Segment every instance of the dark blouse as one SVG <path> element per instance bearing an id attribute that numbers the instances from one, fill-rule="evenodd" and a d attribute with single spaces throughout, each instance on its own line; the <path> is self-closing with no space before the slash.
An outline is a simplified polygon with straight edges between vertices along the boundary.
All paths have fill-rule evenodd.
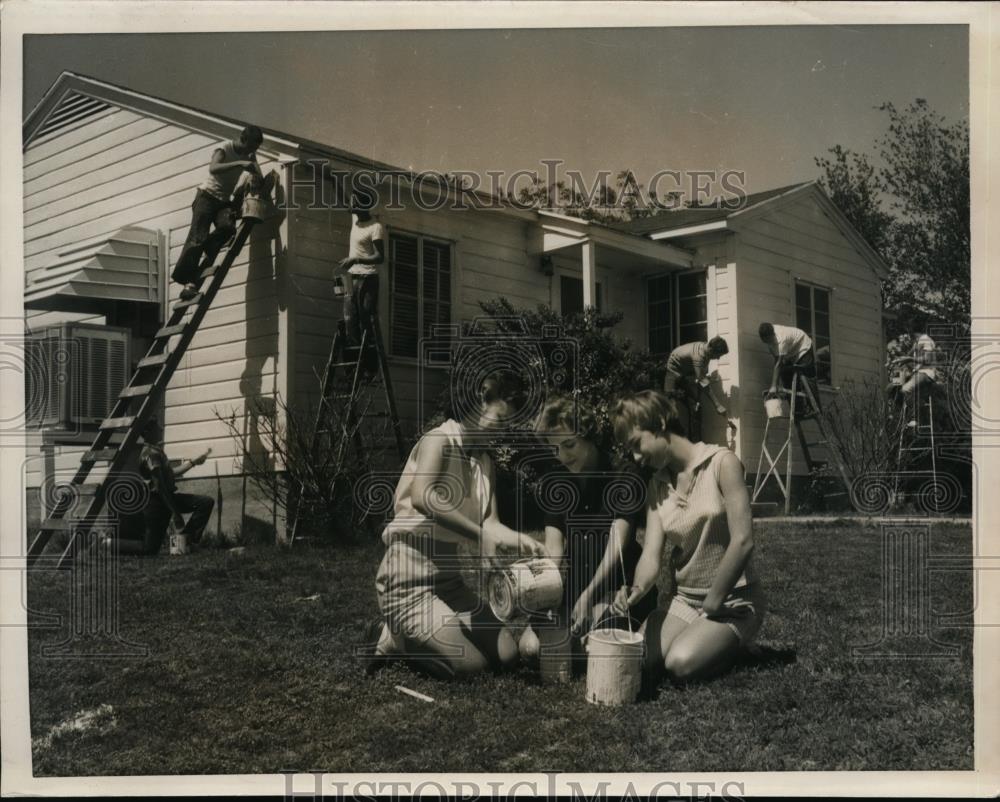
<path id="1" fill-rule="evenodd" d="M 624 518 L 631 526 L 633 537 L 624 550 L 625 573 L 630 585 L 642 550 L 635 538 L 636 528 L 643 523 L 646 504 L 646 484 L 635 465 L 628 463 L 614 463 L 603 453 L 596 471 L 575 474 L 561 467 L 543 476 L 538 485 L 537 498 L 545 515 L 544 523 L 561 531 L 565 540 L 566 570 L 564 585 L 564 603 L 568 612 L 593 577 L 604 555 L 613 521 Z M 623 584 L 622 567 L 616 563 L 613 573 L 597 591 L 593 598 L 596 603 L 604 595 L 613 593 Z"/>

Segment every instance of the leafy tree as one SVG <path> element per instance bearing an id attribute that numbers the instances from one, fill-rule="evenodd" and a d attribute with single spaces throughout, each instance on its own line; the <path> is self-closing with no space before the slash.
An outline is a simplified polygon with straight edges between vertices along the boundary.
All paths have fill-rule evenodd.
<path id="1" fill-rule="evenodd" d="M 823 172 L 821 183 L 845 214 L 887 262 L 891 273 L 883 288 L 885 307 L 899 315 L 891 335 L 910 328 L 922 330 L 932 323 L 957 324 L 961 331 L 967 330 L 971 319 L 970 278 L 969 132 L 967 121 L 950 122 L 931 110 L 926 101 L 919 98 L 902 111 L 889 102 L 878 107 L 888 115 L 888 132 L 874 143 L 882 166 L 875 169 L 867 155 L 853 152 L 838 145 L 829 150 L 830 157 L 814 159 Z"/>

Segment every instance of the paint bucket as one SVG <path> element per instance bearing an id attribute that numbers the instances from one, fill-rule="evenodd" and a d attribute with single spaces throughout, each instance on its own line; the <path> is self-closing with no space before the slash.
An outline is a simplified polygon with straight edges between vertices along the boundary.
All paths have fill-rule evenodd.
<path id="1" fill-rule="evenodd" d="M 345 287 L 343 277 L 338 276 L 333 279 L 333 293 L 335 297 L 343 297 L 345 294 Z"/>
<path id="2" fill-rule="evenodd" d="M 775 397 L 766 398 L 764 402 L 766 414 L 768 418 L 778 418 L 787 417 L 789 413 L 788 401 L 782 397 L 775 396 Z"/>
<path id="3" fill-rule="evenodd" d="M 189 555 L 189 550 L 186 535 L 182 533 L 175 533 L 170 535 L 169 544 L 169 554 L 172 556 Z"/>
<path id="4" fill-rule="evenodd" d="M 242 209 L 242 217 L 260 220 L 264 220 L 273 216 L 275 212 L 275 208 L 269 199 L 260 197 L 248 196 L 244 198 Z"/>
<path id="5" fill-rule="evenodd" d="M 487 596 L 492 611 L 500 621 L 507 622 L 518 616 L 543 613 L 557 606 L 561 600 L 563 592 L 562 579 L 558 566 L 553 560 L 546 558 L 532 558 L 517 561 L 492 573 L 488 579 Z"/>
<path id="6" fill-rule="evenodd" d="M 637 699 L 641 684 L 644 649 L 643 634 L 619 629 L 592 630 L 586 637 L 586 649 L 588 653 L 586 698 L 589 703 L 615 706 L 633 703 Z"/>
<path id="7" fill-rule="evenodd" d="M 536 632 L 539 642 L 539 661 L 540 673 L 543 683 L 556 684 L 565 684 L 571 682 L 573 661 L 572 638 L 566 629 L 540 626 Z"/>

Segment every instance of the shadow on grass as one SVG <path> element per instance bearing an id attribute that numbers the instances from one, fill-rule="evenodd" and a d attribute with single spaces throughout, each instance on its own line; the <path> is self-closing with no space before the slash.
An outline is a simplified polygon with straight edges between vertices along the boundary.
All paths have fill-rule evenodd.
<path id="1" fill-rule="evenodd" d="M 674 683 L 662 673 L 658 676 L 644 674 L 640 691 L 637 701 L 657 701 L 662 691 L 684 686 L 711 685 L 733 675 L 749 670 L 755 671 L 764 671 L 793 664 L 797 661 L 797 651 L 793 648 L 779 648 L 755 644 L 751 648 L 741 652 L 729 668 L 713 676 L 686 683 Z"/>

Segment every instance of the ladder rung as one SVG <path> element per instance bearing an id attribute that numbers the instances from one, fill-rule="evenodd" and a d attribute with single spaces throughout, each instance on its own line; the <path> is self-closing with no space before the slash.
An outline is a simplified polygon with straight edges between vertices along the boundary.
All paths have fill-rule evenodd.
<path id="1" fill-rule="evenodd" d="M 153 384 L 144 384 L 124 388 L 119 395 L 119 399 L 148 395 L 153 388 Z"/>
<path id="2" fill-rule="evenodd" d="M 118 448 L 107 448 L 103 449 L 93 450 L 86 452 L 81 460 L 83 462 L 110 461 L 118 454 Z"/>
<path id="3" fill-rule="evenodd" d="M 145 357 L 139 361 L 138 368 L 143 368 L 160 366 L 166 362 L 170 354 L 166 353 L 157 354 Z"/>
<path id="4" fill-rule="evenodd" d="M 200 276 L 200 280 L 205 280 L 211 278 L 216 272 L 218 266 L 212 265 L 201 272 Z"/>
<path id="5" fill-rule="evenodd" d="M 156 333 L 155 338 L 158 339 L 166 338 L 183 332 L 186 328 L 186 324 L 183 323 L 172 326 L 167 326 L 161 329 Z"/>
<path id="6" fill-rule="evenodd" d="M 99 429 L 103 430 L 114 429 L 129 429 L 135 420 L 135 416 L 126 416 L 124 417 L 106 419 L 100 424 Z"/>
<path id="7" fill-rule="evenodd" d="M 172 307 L 174 311 L 179 311 L 198 304 L 204 296 L 204 294 L 200 292 L 194 296 L 186 300 L 179 301 Z"/>
<path id="8" fill-rule="evenodd" d="M 352 360 L 354 361 L 349 361 L 333 363 L 329 366 L 332 368 L 340 368 L 354 366 L 358 365 L 358 360 Z"/>

